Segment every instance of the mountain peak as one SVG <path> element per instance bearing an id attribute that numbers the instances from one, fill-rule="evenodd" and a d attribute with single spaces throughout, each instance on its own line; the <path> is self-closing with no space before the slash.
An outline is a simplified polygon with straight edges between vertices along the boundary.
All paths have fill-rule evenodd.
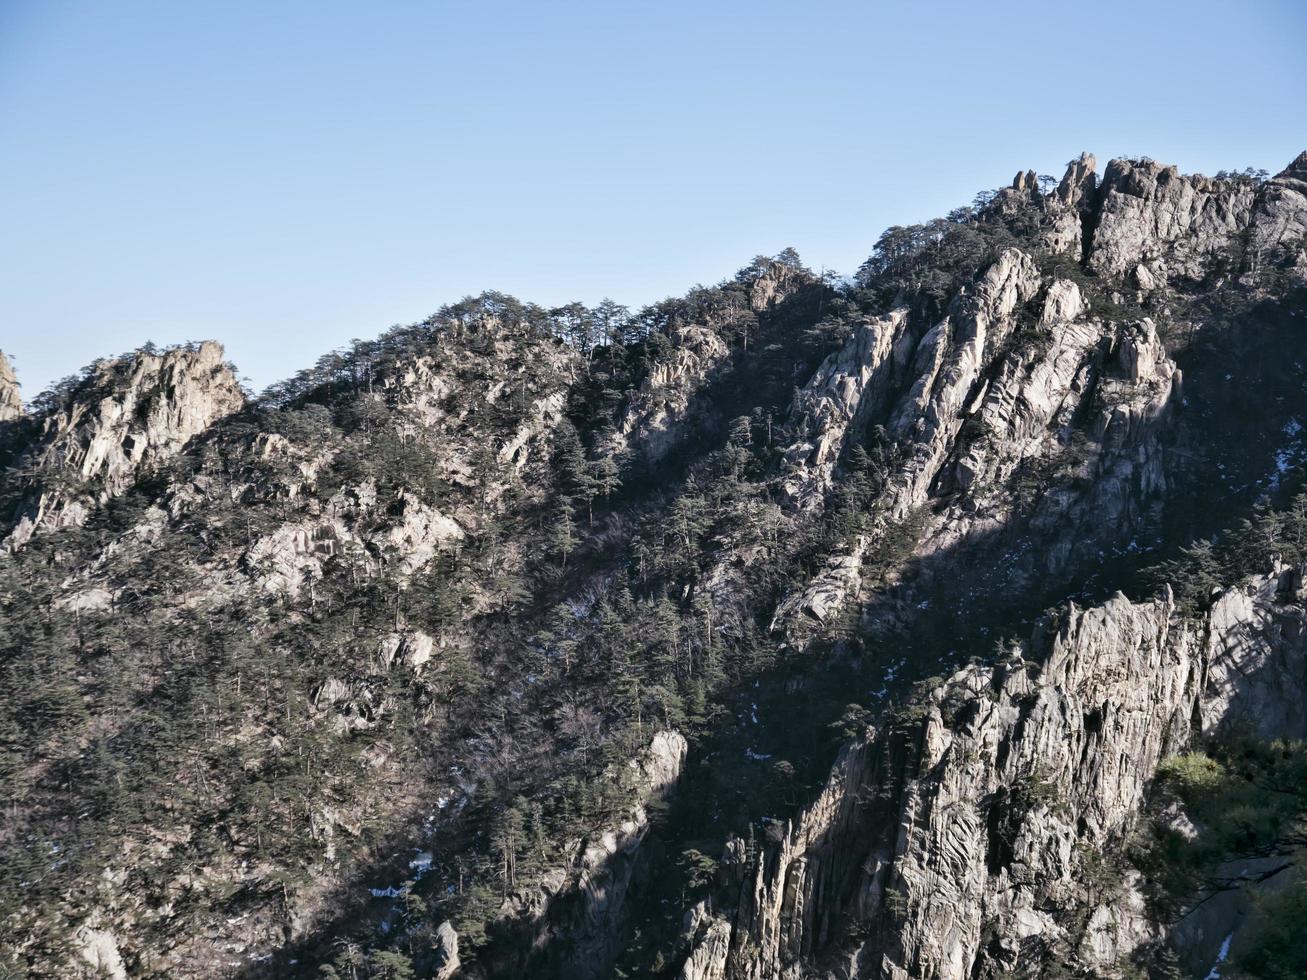
<path id="1" fill-rule="evenodd" d="M 1276 175 L 1277 179 L 1284 178 L 1295 178 L 1301 180 L 1307 180 L 1307 150 L 1303 150 L 1283 171 Z"/>

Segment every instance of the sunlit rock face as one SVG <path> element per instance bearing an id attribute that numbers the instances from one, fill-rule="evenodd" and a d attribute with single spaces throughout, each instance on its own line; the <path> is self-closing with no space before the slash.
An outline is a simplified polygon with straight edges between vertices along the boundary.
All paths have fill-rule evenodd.
<path id="1" fill-rule="evenodd" d="M 1231 928 L 1221 903 L 1188 940 L 1158 915 L 1123 847 L 1147 816 L 1160 764 L 1215 732 L 1303 738 L 1307 623 L 1297 540 L 1241 529 L 1263 495 L 1285 505 L 1307 450 L 1300 412 L 1307 156 L 1275 176 L 1190 177 L 1149 161 L 1098 162 L 1082 153 L 1059 182 L 1022 169 L 1011 184 L 942 219 L 889 234 L 853 281 L 811 273 L 789 251 L 632 315 L 539 307 L 490 293 L 338 352 L 258 397 L 246 398 L 216 343 L 107 360 L 23 408 L 12 369 L 0 358 L 0 650 L 1 768 L 15 787 L 0 851 L 26 889 L 6 922 L 21 946 L 0 945 L 0 967 L 44 975 L 302 977 L 380 973 L 457 978 L 658 976 L 698 980 L 980 980 L 1047 975 L 1052 965 L 1116 980 L 1162 941 L 1188 942 L 1194 962 L 1211 962 Z M 1233 527 L 1240 563 L 1189 578 L 1178 564 Z"/>
<path id="2" fill-rule="evenodd" d="M 41 422 L 41 431 L 24 462 L 35 489 L 27 508 L 7 540 L 10 547 L 19 547 L 43 529 L 80 524 L 91 509 L 124 492 L 144 470 L 173 456 L 194 437 L 206 431 L 217 420 L 242 409 L 246 398 L 219 344 L 207 341 L 194 347 L 172 349 L 162 353 L 140 353 L 124 360 L 99 362 Z"/>
<path id="3" fill-rule="evenodd" d="M 1089 258 L 1090 266 L 1101 273 L 1120 277 L 1142 266 L 1149 282 L 1172 277 L 1202 279 L 1210 261 L 1229 246 L 1250 224 L 1257 191 L 1249 182 L 1215 180 L 1199 176 L 1182 176 L 1177 168 L 1148 161 L 1113 160 L 1104 172 L 1098 216 Z"/>
<path id="4" fill-rule="evenodd" d="M 18 381 L 10 363 L 2 351 L 0 351 L 0 423 L 17 418 L 23 414 L 23 409 Z"/>
<path id="5" fill-rule="evenodd" d="M 1067 610 L 993 667 L 974 666 L 959 672 L 926 695 L 909 717 L 847 746 L 814 803 L 789 823 L 768 861 L 756 863 L 736 911 L 686 924 L 693 945 L 681 977 L 882 977 L 954 980 L 1032 970 L 1046 957 L 1110 976 L 1133 950 L 1166 934 L 1148 910 L 1138 873 L 1128 872 L 1106 898 L 1094 888 L 1088 865 L 1121 840 L 1137 819 L 1158 763 L 1203 733 L 1254 728 L 1267 737 L 1301 737 L 1307 680 L 1299 570 L 1284 568 L 1220 595 L 1203 623 L 1183 622 L 1169 596 L 1139 604 L 1119 596 L 1096 608 Z M 832 927 L 841 919 L 858 923 L 855 943 Z"/>

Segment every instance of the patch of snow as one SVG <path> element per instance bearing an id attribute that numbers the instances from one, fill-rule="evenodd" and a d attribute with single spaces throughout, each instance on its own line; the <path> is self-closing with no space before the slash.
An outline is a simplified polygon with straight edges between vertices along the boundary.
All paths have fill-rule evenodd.
<path id="1" fill-rule="evenodd" d="M 415 878 L 419 878 L 423 875 L 431 870 L 433 861 L 433 853 L 424 851 L 417 851 L 415 848 L 415 856 L 409 863 L 409 867 L 413 869 L 415 873 Z"/>
<path id="2" fill-rule="evenodd" d="M 763 754 L 755 752 L 751 747 L 746 747 L 745 753 L 746 757 L 754 761 L 766 761 L 773 757 L 769 754 Z"/>
<path id="3" fill-rule="evenodd" d="M 1229 954 L 1233 933 L 1225 937 L 1219 949 L 1216 962 L 1203 980 L 1220 980 L 1221 976 L 1219 966 L 1227 960 Z"/>

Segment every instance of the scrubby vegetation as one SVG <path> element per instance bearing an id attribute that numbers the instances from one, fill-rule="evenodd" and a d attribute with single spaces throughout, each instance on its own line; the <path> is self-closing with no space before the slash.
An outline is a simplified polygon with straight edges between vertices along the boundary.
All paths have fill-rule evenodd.
<path id="1" fill-rule="evenodd" d="M 1205 338 L 1181 342 L 1180 318 L 1105 284 L 1073 256 L 1053 255 L 1039 243 L 1051 209 L 1026 195 L 985 195 L 941 221 L 889 230 L 850 284 L 812 274 L 791 251 L 759 258 L 726 281 L 635 312 L 608 301 L 546 309 L 491 292 L 323 357 L 310 369 L 270 389 L 75 525 L 0 557 L 0 772 L 8 802 L 0 828 L 0 924 L 5 968 L 57 976 L 73 968 L 69 938 L 101 907 L 131 919 L 150 947 L 190 955 L 213 921 L 246 922 L 229 970 L 345 978 L 426 976 L 437 966 L 439 923 L 450 920 L 474 969 L 518 976 L 560 951 L 532 951 L 542 892 L 574 869 L 579 852 L 643 806 L 656 825 L 645 848 L 652 869 L 638 899 L 642 929 L 619 937 L 619 970 L 664 976 L 687 902 L 725 895 L 733 881 L 721 857 L 725 840 L 746 840 L 745 862 L 759 861 L 847 743 L 874 722 L 910 729 L 924 688 L 971 656 L 989 656 L 996 638 L 1022 631 L 1070 582 L 1030 581 L 1016 592 L 1007 566 L 976 575 L 919 552 L 929 507 L 891 519 L 880 503 L 905 451 L 880 424 L 844 448 L 835 487 L 817 511 L 797 513 L 783 506 L 783 450 L 793 439 L 794 390 L 869 317 L 905 306 L 920 333 L 950 311 L 1002 249 L 1019 245 L 1046 275 L 1072 279 L 1097 307 L 1122 320 L 1157 315 L 1161 331 L 1188 354 L 1196 376 L 1225 369 Z M 1195 446 L 1199 420 L 1168 448 L 1193 462 L 1175 462 L 1165 523 L 1122 555 L 1083 557 L 1072 572 L 1082 600 L 1123 583 L 1171 584 L 1184 611 L 1198 614 L 1217 585 L 1263 569 L 1272 558 L 1307 560 L 1307 496 L 1284 505 L 1260 507 L 1228 533 L 1212 536 L 1268 492 L 1280 505 L 1297 488 L 1287 472 L 1258 484 L 1273 449 L 1231 423 L 1219 440 L 1240 483 L 1214 494 L 1206 483 L 1214 451 Z M 1151 855 L 1170 865 L 1166 894 L 1193 894 L 1216 859 L 1238 847 L 1289 847 L 1302 810 L 1283 792 L 1259 798 L 1248 786 L 1301 776 L 1298 746 L 1210 747 L 1175 761 L 1158 784 L 1196 812 L 1212 807 L 1197 848 L 1162 835 Z M 699 330 L 726 351 L 718 360 L 696 364 L 667 453 L 654 459 L 620 429 L 633 406 L 672 404 L 649 380 L 673 375 L 685 353 L 682 330 Z M 795 645 L 774 630 L 771 615 L 827 564 L 858 544 L 861 591 L 829 621 L 807 624 L 812 640 Z M 1093 452 L 1076 418 L 1058 455 L 1020 466 L 1005 489 L 1028 517 L 1051 491 L 1079 490 Z M 31 447 L 42 437 L 34 417 L 0 431 L 0 514 L 77 475 L 39 470 Z M 691 740 L 691 761 L 671 802 L 648 798 L 632 767 L 656 733 L 673 728 Z M 1212 300 L 1210 284 L 1171 301 L 1225 329 L 1236 318 L 1275 325 L 1278 337 L 1297 327 L 1233 284 Z M 1283 924 L 1297 907 L 1291 892 L 1267 899 L 1261 949 L 1284 969 Z M 37 414 L 100 396 L 90 373 L 70 379 L 33 403 Z M 1051 341 L 1032 306 L 999 354 L 1046 351 Z M 1272 435 L 1292 418 L 1297 379 L 1288 367 L 1266 372 L 1276 405 Z M 1017 810 L 1048 802 L 1038 772 L 1013 797 Z M 167 976 L 173 964 L 129 954 L 131 976 Z M 987 436 L 974 418 L 963 426 L 958 454 Z M 1219 414 L 1227 403 L 1195 394 L 1193 413 Z"/>

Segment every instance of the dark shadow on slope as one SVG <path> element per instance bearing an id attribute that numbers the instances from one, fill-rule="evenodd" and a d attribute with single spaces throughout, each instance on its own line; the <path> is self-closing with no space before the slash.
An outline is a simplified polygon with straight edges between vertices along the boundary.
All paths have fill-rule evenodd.
<path id="1" fill-rule="evenodd" d="M 689 846 L 714 854 L 727 833 L 753 830 L 760 841 L 767 835 L 763 818 L 779 819 L 794 812 L 820 783 L 842 738 L 828 727 L 839 720 L 849 701 L 894 703 L 918 680 L 949 669 L 972 656 L 987 657 L 1000 636 L 1025 633 L 1042 608 L 1072 596 L 1084 603 L 1096 602 L 1121 587 L 1134 588 L 1141 568 L 1163 558 L 1178 545 L 1232 523 L 1266 487 L 1252 477 L 1271 472 L 1275 436 L 1292 417 L 1290 377 L 1267 383 L 1256 359 L 1240 363 L 1235 386 L 1283 407 L 1270 412 L 1233 409 L 1222 396 L 1198 402 L 1186 413 L 1186 435 L 1168 448 L 1174 459 L 1205 443 L 1203 463 L 1176 463 L 1174 499 L 1188 502 L 1168 513 L 1161 549 L 1091 557 L 1079 566 L 1071 580 L 1003 603 L 1004 579 L 988 581 L 987 601 L 963 603 L 951 578 L 977 553 L 1001 551 L 999 539 L 975 542 L 961 553 L 947 552 L 915 564 L 912 597 L 928 609 L 904 621 L 893 635 L 861 639 L 861 649 L 846 640 L 833 644 L 829 657 L 790 662 L 764 676 L 746 679 L 726 700 L 723 714 L 695 751 L 677 799 L 662 828 L 648 842 L 651 873 L 638 892 L 637 928 L 664 935 L 678 928 L 684 896 L 674 864 Z M 1206 388 L 1221 375 L 1219 354 L 1214 347 L 1183 361 L 1190 389 Z M 749 389 L 747 380 L 726 377 L 710 383 L 707 396 L 728 405 Z M 672 470 L 683 476 L 698 450 L 714 441 L 708 434 L 698 434 L 682 446 Z M 1300 347 L 1292 330 L 1297 320 L 1278 323 L 1285 335 L 1266 333 L 1260 338 L 1267 352 L 1277 344 Z M 664 493 L 655 480 L 635 485 L 614 506 L 632 503 L 644 493 Z M 1204 467 L 1215 462 L 1238 476 L 1214 481 Z M 532 975 L 549 976 L 554 967 L 540 963 Z M 881 602 L 895 604 L 900 596 L 888 593 Z M 597 565 L 620 555 L 594 556 Z M 991 567 L 981 563 L 975 570 L 983 575 Z M 1248 321 L 1254 336 L 1263 327 Z M 789 762 L 792 774 L 777 766 Z M 892 681 L 883 675 L 894 667 Z"/>
<path id="2" fill-rule="evenodd" d="M 918 682 L 949 672 L 972 658 L 988 659 L 1000 638 L 1027 635 L 1043 609 L 1071 598 L 1083 605 L 1097 604 L 1120 589 L 1141 597 L 1151 580 L 1142 572 L 1197 537 L 1207 537 L 1238 522 L 1267 491 L 1283 497 L 1291 483 L 1282 473 L 1285 432 L 1296 434 L 1293 413 L 1306 376 L 1299 365 L 1267 372 L 1266 353 L 1303 350 L 1302 295 L 1294 302 L 1269 307 L 1226 326 L 1224 341 L 1265 353 L 1241 361 L 1229 371 L 1213 345 L 1182 359 L 1192 389 L 1211 387 L 1214 373 L 1234 392 L 1256 392 L 1257 412 L 1232 406 L 1224 392 L 1190 399 L 1166 448 L 1173 485 L 1157 539 L 1148 546 L 1089 556 L 1062 582 L 1040 582 L 1041 587 L 1013 598 L 993 565 L 1020 535 L 998 534 L 962 549 L 914 562 L 905 586 L 917 607 L 929 610 L 899 623 L 895 635 L 834 644 L 829 663 L 793 664 L 735 695 L 730 716 L 696 749 L 667 822 L 648 847 L 660 870 L 650 875 L 654 885 L 633 917 L 639 925 L 623 964 L 631 976 L 656 975 L 656 957 L 671 949 L 688 896 L 674 865 L 689 848 L 717 856 L 730 833 L 764 842 L 768 826 L 793 814 L 823 782 L 834 759 L 843 708 L 853 700 L 894 706 Z M 902 606 L 891 590 L 872 602 L 867 614 L 874 619 L 876 605 Z M 1225 479 L 1209 479 L 1213 463 Z M 793 775 L 776 767 L 781 761 L 794 767 Z M 746 745 L 746 760 L 736 759 Z"/>

